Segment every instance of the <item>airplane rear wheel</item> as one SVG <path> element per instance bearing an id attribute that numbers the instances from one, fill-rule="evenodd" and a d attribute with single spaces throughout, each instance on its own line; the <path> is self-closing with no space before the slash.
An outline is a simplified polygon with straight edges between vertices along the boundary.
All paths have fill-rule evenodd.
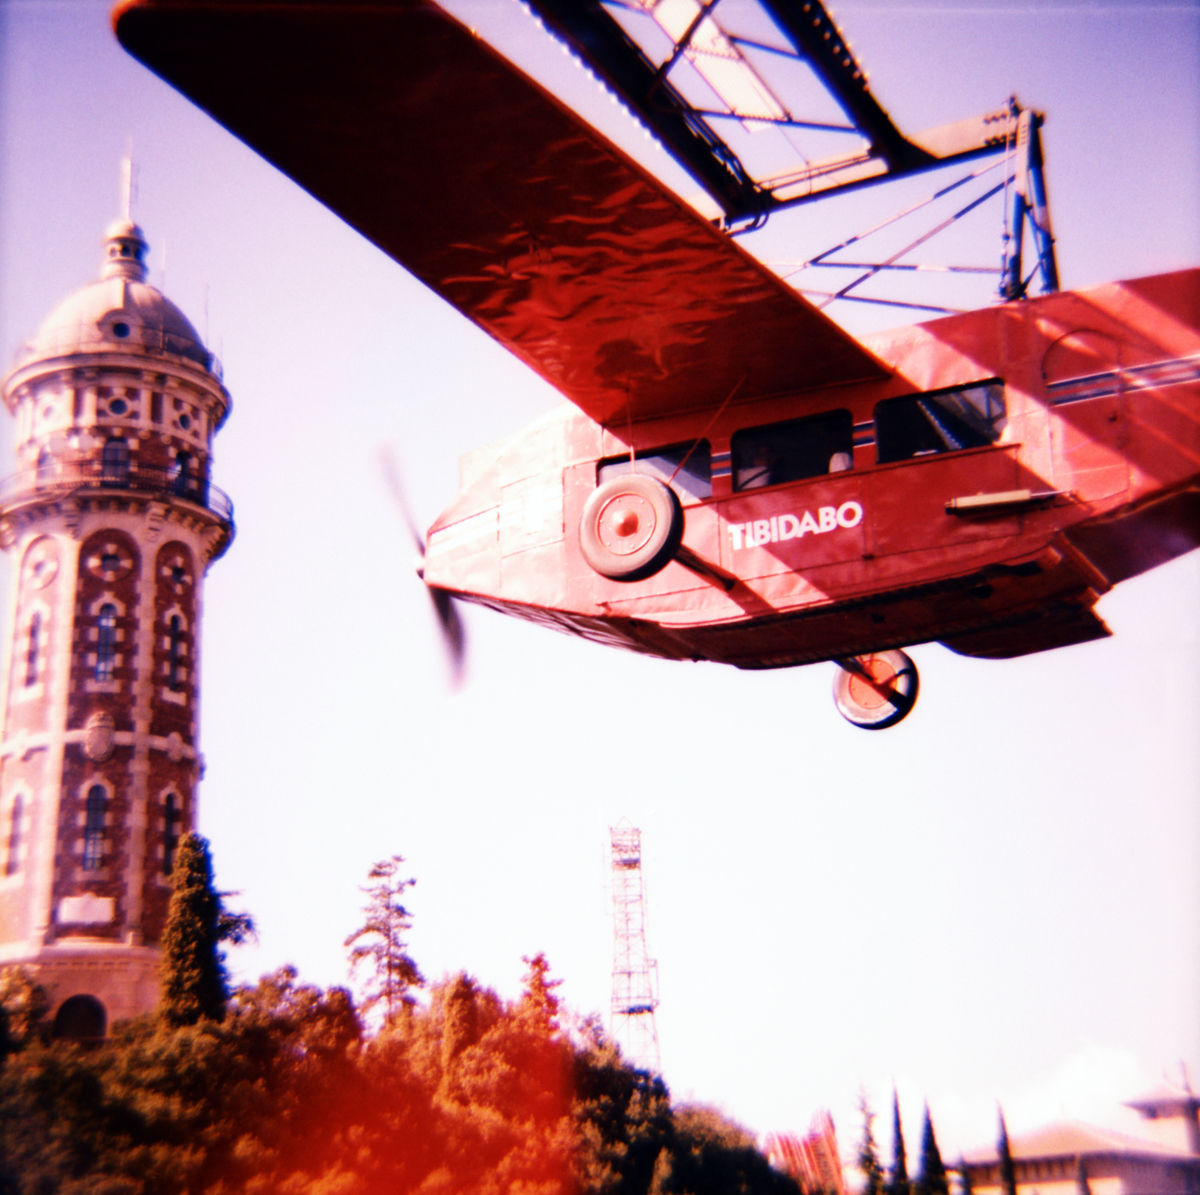
<path id="1" fill-rule="evenodd" d="M 600 575 L 618 581 L 636 581 L 658 573 L 675 555 L 682 539 L 684 520 L 682 508 L 674 491 L 657 479 L 643 474 L 628 474 L 613 478 L 601 484 L 586 502 L 580 522 L 580 547 L 587 562 Z"/>
<path id="2" fill-rule="evenodd" d="M 864 729 L 883 729 L 899 723 L 911 710 L 917 700 L 919 681 L 916 665 L 907 654 L 898 650 L 889 650 L 839 661 L 833 685 L 834 700 L 840 714 L 854 725 Z"/>

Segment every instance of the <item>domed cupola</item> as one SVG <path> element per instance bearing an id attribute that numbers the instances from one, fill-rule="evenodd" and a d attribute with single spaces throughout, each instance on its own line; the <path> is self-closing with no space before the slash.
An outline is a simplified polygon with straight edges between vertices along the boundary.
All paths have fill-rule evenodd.
<path id="1" fill-rule="evenodd" d="M 149 245 L 140 227 L 129 219 L 117 219 L 106 228 L 100 279 L 74 292 L 51 312 L 34 337 L 18 354 L 17 369 L 29 362 L 81 352 L 149 352 L 181 357 L 217 374 L 220 368 L 185 315 L 156 288 L 146 282 Z"/>
<path id="2" fill-rule="evenodd" d="M 145 282 L 147 273 L 145 259 L 149 246 L 140 227 L 130 219 L 119 219 L 112 222 L 105 231 L 105 258 L 101 278 L 123 277 L 138 282 Z"/>

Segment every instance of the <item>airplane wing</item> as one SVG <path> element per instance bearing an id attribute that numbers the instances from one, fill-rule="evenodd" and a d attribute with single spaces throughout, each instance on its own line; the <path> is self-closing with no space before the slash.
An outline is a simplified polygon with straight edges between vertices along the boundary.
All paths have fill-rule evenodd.
<path id="1" fill-rule="evenodd" d="M 429 0 L 316 0 L 124 0 L 113 16 L 118 38 L 124 47 L 524 361 L 602 424 L 718 405 L 740 384 L 739 398 L 882 376 L 886 370 L 871 354 L 542 88 Z"/>

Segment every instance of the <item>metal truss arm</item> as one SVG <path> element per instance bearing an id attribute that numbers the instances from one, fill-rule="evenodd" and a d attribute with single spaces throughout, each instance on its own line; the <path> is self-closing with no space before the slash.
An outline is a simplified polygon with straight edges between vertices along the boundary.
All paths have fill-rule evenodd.
<path id="1" fill-rule="evenodd" d="M 761 0 L 762 6 L 871 146 L 871 155 L 883 159 L 890 173 L 905 172 L 934 164 L 934 157 L 904 138 L 871 93 L 864 73 L 855 60 L 832 19 L 817 0 Z"/>
<path id="2" fill-rule="evenodd" d="M 1017 132 L 1017 159 L 1014 174 L 1011 227 L 1007 233 L 1002 270 L 1001 296 L 1008 301 L 1024 297 L 1034 274 L 1024 278 L 1022 262 L 1025 225 L 1029 225 L 1037 258 L 1036 272 L 1040 272 L 1043 294 L 1057 291 L 1059 287 L 1054 241 L 1051 231 L 1044 175 L 1044 164 L 1039 131 L 1044 118 L 1038 113 L 1026 110 L 1020 114 Z"/>
<path id="3" fill-rule="evenodd" d="M 767 199 L 734 154 L 669 82 L 598 0 L 526 0 L 550 31 L 580 56 L 664 144 L 667 149 L 731 218 L 758 217 Z"/>
<path id="4" fill-rule="evenodd" d="M 902 135 L 871 92 L 865 76 L 820 0 L 757 0 L 786 43 L 774 47 L 745 40 L 716 26 L 717 0 L 693 0 L 695 16 L 684 32 L 674 31 L 674 51 L 658 66 L 599 0 L 525 0 L 550 31 L 576 53 L 626 105 L 717 203 L 727 226 L 757 227 L 770 213 L 833 194 L 1009 148 L 1015 143 L 1018 110 L 1012 102 L 1006 108 L 911 136 Z M 842 109 L 849 125 L 809 122 L 777 105 L 774 111 L 745 111 L 723 94 L 728 112 L 700 110 L 673 84 L 668 74 L 689 52 L 689 41 L 704 26 L 701 36 L 726 38 L 732 47 L 749 46 L 794 58 L 798 69 L 809 68 Z M 725 119 L 856 134 L 866 143 L 827 159 L 809 160 L 772 177 L 756 177 L 715 130 L 711 121 Z M 630 10 L 653 15 L 654 4 L 628 3 Z M 745 74 L 755 76 L 752 65 L 745 63 Z M 761 95 L 770 90 L 760 77 Z M 721 95 L 719 83 L 708 81 Z"/>

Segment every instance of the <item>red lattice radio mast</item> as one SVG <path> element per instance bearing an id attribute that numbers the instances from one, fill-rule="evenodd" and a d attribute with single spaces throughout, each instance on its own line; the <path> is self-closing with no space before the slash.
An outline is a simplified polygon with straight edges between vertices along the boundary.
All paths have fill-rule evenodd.
<path id="1" fill-rule="evenodd" d="M 641 864 L 640 830 L 630 825 L 626 818 L 615 827 L 610 827 L 614 930 L 614 952 L 610 1032 L 628 1061 L 638 1068 L 658 1072 L 661 1068 L 659 1046 L 654 1016 L 657 1005 L 657 963 L 648 957 L 645 930 L 645 896 Z"/>

